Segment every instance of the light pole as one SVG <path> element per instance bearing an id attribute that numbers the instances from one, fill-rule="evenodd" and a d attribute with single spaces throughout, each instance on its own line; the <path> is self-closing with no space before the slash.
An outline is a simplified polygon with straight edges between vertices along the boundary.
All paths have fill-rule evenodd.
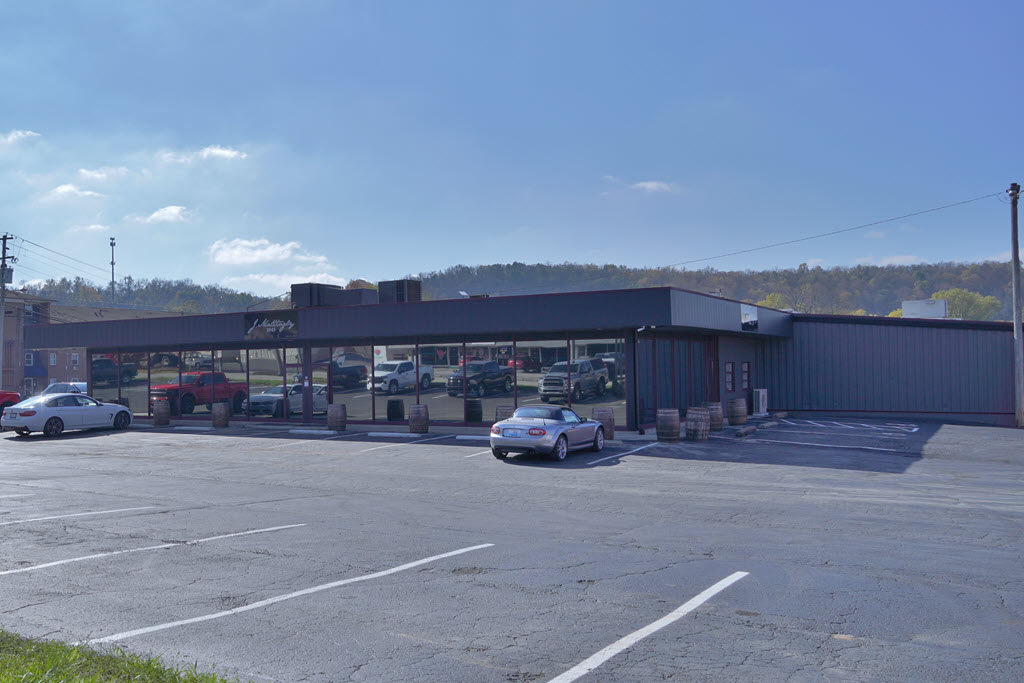
<path id="1" fill-rule="evenodd" d="M 110 300 L 111 304 L 114 304 L 115 292 L 115 281 L 114 268 L 115 264 L 114 255 L 114 248 L 116 244 L 114 237 L 110 237 L 111 257 L 111 261 L 110 263 L 111 267 Z"/>
<path id="2" fill-rule="evenodd" d="M 1008 192 L 1011 202 L 1011 255 L 1013 310 L 1014 354 L 1015 420 L 1016 427 L 1024 429 L 1024 346 L 1022 346 L 1022 329 L 1021 310 L 1020 261 L 1018 237 L 1018 200 L 1020 193 L 1020 185 L 1012 182 Z"/>

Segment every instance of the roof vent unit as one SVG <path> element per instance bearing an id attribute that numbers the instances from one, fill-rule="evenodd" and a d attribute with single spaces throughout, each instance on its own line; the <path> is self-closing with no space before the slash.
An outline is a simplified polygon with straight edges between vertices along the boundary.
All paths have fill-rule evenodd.
<path id="1" fill-rule="evenodd" d="M 379 303 L 394 303 L 417 302 L 421 301 L 421 282 L 417 280 L 403 279 L 404 280 L 384 281 L 378 282 L 378 289 Z"/>

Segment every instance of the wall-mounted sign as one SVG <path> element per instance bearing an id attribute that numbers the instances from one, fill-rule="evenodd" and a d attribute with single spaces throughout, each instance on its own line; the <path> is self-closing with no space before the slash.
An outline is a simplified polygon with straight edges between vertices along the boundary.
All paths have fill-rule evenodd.
<path id="1" fill-rule="evenodd" d="M 298 315 L 296 311 L 268 311 L 270 312 L 249 313 L 245 314 L 245 340 L 271 340 L 293 338 L 298 336 Z"/>
<path id="2" fill-rule="evenodd" d="M 745 304 L 741 304 L 741 328 L 745 331 L 756 331 L 758 328 L 758 310 L 756 306 Z"/>

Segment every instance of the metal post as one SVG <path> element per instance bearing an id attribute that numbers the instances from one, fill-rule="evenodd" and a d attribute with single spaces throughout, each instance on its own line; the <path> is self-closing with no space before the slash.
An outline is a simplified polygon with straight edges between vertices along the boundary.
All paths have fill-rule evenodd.
<path id="1" fill-rule="evenodd" d="M 111 266 L 111 303 L 114 304 L 115 292 L 115 279 L 114 268 L 115 264 L 114 255 L 114 248 L 116 244 L 114 237 L 110 237 L 110 241 L 111 253 L 112 255 L 110 264 Z"/>
<path id="2" fill-rule="evenodd" d="M 1018 236 L 1018 200 L 1021 186 L 1017 183 L 1012 183 L 1008 191 L 1011 201 L 1011 254 L 1013 313 L 1014 353 L 1015 419 L 1015 425 L 1019 428 L 1024 428 L 1024 350 L 1022 334 L 1021 306 L 1020 263 Z"/>
<path id="3" fill-rule="evenodd" d="M 10 236 L 5 233 L 0 239 L 2 242 L 2 251 L 0 251 L 0 390 L 4 389 L 4 359 L 6 346 L 4 342 L 4 323 L 6 315 L 6 282 L 8 269 L 7 264 L 7 243 Z"/>

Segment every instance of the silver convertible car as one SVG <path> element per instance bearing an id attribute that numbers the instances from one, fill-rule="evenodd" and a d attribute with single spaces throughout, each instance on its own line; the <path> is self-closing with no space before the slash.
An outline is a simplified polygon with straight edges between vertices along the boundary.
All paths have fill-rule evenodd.
<path id="1" fill-rule="evenodd" d="M 491 427 L 490 442 L 493 455 L 502 460 L 510 453 L 533 453 L 546 454 L 556 461 L 563 461 L 570 450 L 587 449 L 599 452 L 604 446 L 604 428 L 600 421 L 584 418 L 568 408 L 555 406 L 518 407 L 511 418 L 496 423 Z"/>

